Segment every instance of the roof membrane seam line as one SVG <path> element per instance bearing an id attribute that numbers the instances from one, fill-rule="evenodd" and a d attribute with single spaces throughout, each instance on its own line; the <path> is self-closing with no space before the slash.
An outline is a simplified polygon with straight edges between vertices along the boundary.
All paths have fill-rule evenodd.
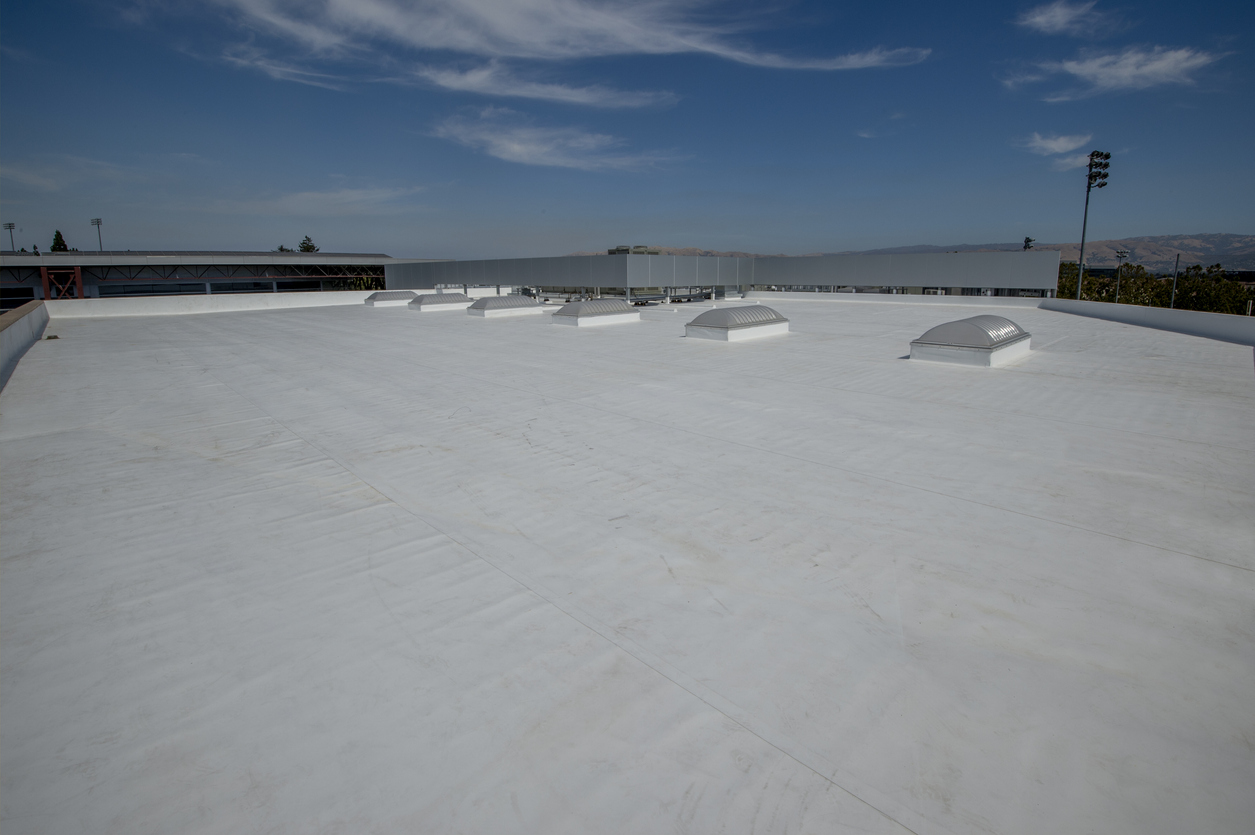
<path id="1" fill-rule="evenodd" d="M 807 388 L 821 388 L 826 391 L 836 391 L 890 400 L 894 402 L 923 403 L 985 414 L 999 414 L 1072 426 L 1082 426 L 1092 429 L 1141 437 L 1172 441 L 1183 444 L 1196 445 L 1248 453 L 1255 452 L 1252 448 L 1231 446 L 1169 435 L 1163 435 L 1122 428 L 989 407 L 975 407 L 964 404 L 887 394 L 842 386 L 822 386 L 812 383 L 796 382 L 780 378 L 754 374 L 737 373 L 737 379 L 754 379 Z M 693 367 L 679 363 L 672 363 L 657 360 L 653 365 L 670 367 L 674 366 L 686 371 L 692 371 Z M 1019 366 L 1008 366 L 996 370 L 1010 373 L 1020 371 Z M 621 356 L 612 352 L 605 352 L 605 357 L 618 361 Z"/>
<path id="2" fill-rule="evenodd" d="M 918 832 L 837 781 L 834 775 L 840 770 L 825 761 L 824 767 L 831 770 L 831 774 L 788 748 L 788 742 L 803 748 L 797 741 L 777 742 L 765 736 L 771 731 L 755 729 L 758 724 L 748 712 L 635 642 L 621 635 L 611 627 L 578 606 L 561 602 L 561 597 L 525 573 L 507 569 L 425 518 L 388 497 L 390 501 L 418 520 L 428 525 L 471 554 L 585 628 L 593 632 L 675 686 L 742 728 L 756 738 L 856 800 L 914 835 Z M 821 754 L 805 749 L 813 758 L 824 759 Z M 715 701 L 727 703 L 722 708 Z"/>
<path id="3" fill-rule="evenodd" d="M 809 459 L 724 438 L 721 442 L 830 469 L 908 489 L 913 489 L 991 509 L 1041 521 L 1162 551 L 1254 573 L 1255 568 L 1249 568 L 1231 563 L 1105 532 L 1055 519 L 1039 516 L 920 486 L 898 481 L 880 476 Z M 715 441 L 712 436 L 681 426 L 674 426 L 634 415 L 627 414 L 579 401 L 509 385 L 497 380 L 489 380 L 454 369 L 437 369 L 480 382 L 498 386 L 538 397 L 544 400 L 554 400 L 631 420 L 635 420 L 673 431 L 682 432 Z"/>
<path id="4" fill-rule="evenodd" d="M 377 487 L 320 445 L 309 440 L 206 368 L 206 373 L 303 442 L 388 501 L 392 505 L 430 528 L 581 625 L 611 643 L 655 673 L 744 729 L 748 733 L 871 809 L 914 835 L 921 834 L 834 779 L 839 769 L 825 761 L 822 769 L 787 747 L 787 743 L 773 741 L 755 728 L 758 724 L 749 713 L 664 660 L 617 633 L 607 625 L 578 607 L 568 607 L 559 602 L 560 597 L 526 575 L 509 571 Z M 817 759 L 825 758 L 785 736 L 786 740 Z M 713 700 L 724 702 L 731 708 L 720 708 Z M 402 630 L 413 643 L 413 638 L 402 626 Z M 678 681 L 679 676 L 687 679 L 689 684 Z M 663 670 L 663 665 L 674 672 L 670 674 Z M 934 823 L 941 831 L 950 831 Z M 378 592 L 372 581 L 372 591 Z"/>
<path id="5" fill-rule="evenodd" d="M 857 394 L 861 396 L 883 398 L 895 402 L 923 403 L 985 414 L 1000 414 L 1070 426 L 1083 426 L 1092 429 L 1140 437 L 1160 439 L 1191 445 L 1201 445 L 1214 448 L 1248 453 L 1255 452 L 1255 449 L 1200 441 L 1191 438 L 1143 432 L 1126 428 L 1109 426 L 989 407 L 975 407 L 960 403 L 954 403 L 886 394 L 842 386 L 820 386 L 761 375 L 737 373 L 738 379 L 757 379 L 797 386 L 822 388 L 827 391 L 837 391 Z M 663 360 L 654 360 L 650 363 L 656 366 L 673 367 L 686 371 L 694 370 L 691 365 Z M 601 355 L 616 362 L 621 359 L 621 354 L 609 350 L 599 352 L 595 347 L 587 353 Z M 1020 373 L 1019 366 L 1009 366 L 997 370 L 1010 373 Z M 427 369 L 448 371 L 459 376 L 469 376 L 452 369 L 436 369 L 432 366 L 422 366 Z M 1066 335 L 1049 344 L 1067 339 Z M 705 369 L 702 373 L 714 373 Z M 470 378 L 482 381 L 479 377 Z"/>

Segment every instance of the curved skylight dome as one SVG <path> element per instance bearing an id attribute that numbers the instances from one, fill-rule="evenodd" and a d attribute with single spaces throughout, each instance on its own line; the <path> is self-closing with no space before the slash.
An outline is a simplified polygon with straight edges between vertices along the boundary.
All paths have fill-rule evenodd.
<path id="1" fill-rule="evenodd" d="M 623 299 L 603 298 L 570 303 L 565 305 L 554 314 L 552 321 L 556 324 L 582 326 L 598 326 L 640 321 L 641 317 L 640 312 L 632 305 Z"/>
<path id="2" fill-rule="evenodd" d="M 764 325 L 781 322 L 787 323 L 788 320 L 772 308 L 761 305 L 750 305 L 741 307 L 717 308 L 701 314 L 690 322 L 690 326 L 727 329 L 734 329 Z"/>
<path id="3" fill-rule="evenodd" d="M 565 305 L 553 315 L 558 316 L 594 316 L 620 314 L 634 312 L 633 306 L 621 299 L 608 299 L 602 298 L 570 303 Z"/>
<path id="4" fill-rule="evenodd" d="M 539 303 L 531 297 L 519 295 L 510 295 L 506 296 L 488 296 L 477 300 L 469 306 L 471 310 L 482 310 L 486 311 L 521 308 L 540 307 Z"/>
<path id="5" fill-rule="evenodd" d="M 493 317 L 499 317 L 549 313 L 552 309 L 543 306 L 532 297 L 520 295 L 507 295 L 505 296 L 489 296 L 477 300 L 466 308 L 467 313 L 474 316 Z"/>
<path id="6" fill-rule="evenodd" d="M 387 306 L 406 305 L 418 295 L 409 290 L 395 290 L 393 291 L 381 291 L 373 293 L 365 299 L 365 304 L 372 306 Z"/>
<path id="7" fill-rule="evenodd" d="M 1031 337 L 1018 324 L 1001 316 L 991 315 L 978 315 L 970 318 L 949 322 L 932 328 L 914 341 L 923 344 L 953 346 L 976 348 L 997 348 Z"/>
<path id="8" fill-rule="evenodd" d="M 472 302 L 469 296 L 461 293 L 442 293 L 438 294 L 431 294 L 419 295 L 409 302 L 409 307 L 420 310 L 445 309 L 463 309 L 469 306 Z"/>
<path id="9" fill-rule="evenodd" d="M 1000 365 L 1027 356 L 1030 352 L 1030 335 L 1013 321 L 997 315 L 980 315 L 950 322 L 932 328 L 911 343 L 910 357 L 915 360 L 946 362 L 987 367 Z"/>
<path id="10" fill-rule="evenodd" d="M 761 305 L 750 305 L 738 307 L 718 308 L 702 313 L 686 325 L 685 336 L 722 341 L 738 341 L 785 333 L 789 331 L 789 321 L 774 309 Z"/>

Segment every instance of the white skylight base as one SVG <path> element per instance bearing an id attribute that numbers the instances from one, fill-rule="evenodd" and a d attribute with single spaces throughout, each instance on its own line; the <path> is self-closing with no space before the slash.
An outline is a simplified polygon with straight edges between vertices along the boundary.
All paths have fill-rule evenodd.
<path id="1" fill-rule="evenodd" d="M 632 312 L 587 316 L 553 316 L 553 322 L 557 324 L 580 327 L 588 327 L 620 324 L 641 321 L 641 314 L 637 311 Z"/>
<path id="2" fill-rule="evenodd" d="M 409 307 L 416 312 L 424 313 L 448 311 L 463 311 L 469 308 L 474 301 L 469 299 L 465 301 L 459 301 L 451 303 L 443 303 L 409 304 Z"/>
<path id="3" fill-rule="evenodd" d="M 1025 338 L 1010 344 L 992 348 L 960 346 L 949 346 L 911 342 L 910 359 L 984 367 L 996 367 L 1019 360 L 1031 353 L 1030 339 Z"/>
<path id="4" fill-rule="evenodd" d="M 497 318 L 541 314 L 552 313 L 552 309 L 547 309 L 541 306 L 529 307 L 504 308 L 492 309 L 476 309 L 469 306 L 466 311 L 469 315 L 490 318 Z"/>
<path id="5" fill-rule="evenodd" d="M 686 324 L 685 333 L 686 338 L 697 338 L 717 341 L 734 342 L 744 341 L 785 334 L 789 332 L 789 323 L 785 321 L 755 326 L 738 328 L 711 328 Z"/>

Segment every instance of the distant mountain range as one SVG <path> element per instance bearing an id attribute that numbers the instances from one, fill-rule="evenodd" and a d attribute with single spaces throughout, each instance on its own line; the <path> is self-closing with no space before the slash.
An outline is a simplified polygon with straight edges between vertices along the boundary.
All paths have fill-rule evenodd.
<path id="1" fill-rule="evenodd" d="M 1090 267 L 1113 267 L 1116 263 L 1116 250 L 1123 249 L 1130 252 L 1126 263 L 1142 265 L 1153 272 L 1172 271 L 1178 252 L 1182 268 L 1195 264 L 1208 265 L 1219 263 L 1229 270 L 1255 270 L 1255 235 L 1204 233 L 1205 234 L 1149 236 L 1110 240 L 1088 241 L 1086 245 L 1086 261 Z M 811 253 L 795 257 L 846 254 L 898 254 L 991 251 L 1019 251 L 1022 243 L 992 243 L 988 244 L 962 244 L 943 246 L 921 245 L 858 251 Z M 790 256 L 732 251 L 716 251 L 690 247 L 654 247 L 663 254 L 745 257 L 786 257 Z M 1034 243 L 1033 249 L 1059 251 L 1063 261 L 1077 261 L 1079 243 Z M 604 254 L 604 250 L 600 252 L 576 252 L 571 255 L 589 255 Z"/>

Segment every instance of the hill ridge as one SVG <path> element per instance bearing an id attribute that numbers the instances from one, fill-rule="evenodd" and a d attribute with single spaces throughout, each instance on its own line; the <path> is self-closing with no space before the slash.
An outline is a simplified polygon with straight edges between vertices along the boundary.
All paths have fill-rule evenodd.
<path id="1" fill-rule="evenodd" d="M 1144 236 L 1088 241 L 1086 245 L 1086 261 L 1090 267 L 1111 267 L 1116 265 L 1116 250 L 1124 249 L 1130 252 L 1126 263 L 1140 264 L 1152 271 L 1167 271 L 1173 268 L 1177 252 L 1181 255 L 1181 267 L 1197 264 L 1208 265 L 1219 263 L 1229 270 L 1255 270 L 1255 235 L 1224 233 L 1198 233 L 1194 234 Z M 822 255 L 899 254 L 990 251 L 1018 251 L 1023 247 L 1020 242 L 1003 243 L 902 246 L 858 251 L 820 252 L 792 255 L 710 250 L 693 247 L 653 247 L 663 254 L 735 257 L 813 257 Z M 1059 251 L 1063 261 L 1076 261 L 1079 254 L 1079 243 L 1039 243 L 1033 245 L 1036 250 Z M 604 250 L 599 252 L 573 252 L 571 256 L 604 254 Z"/>

